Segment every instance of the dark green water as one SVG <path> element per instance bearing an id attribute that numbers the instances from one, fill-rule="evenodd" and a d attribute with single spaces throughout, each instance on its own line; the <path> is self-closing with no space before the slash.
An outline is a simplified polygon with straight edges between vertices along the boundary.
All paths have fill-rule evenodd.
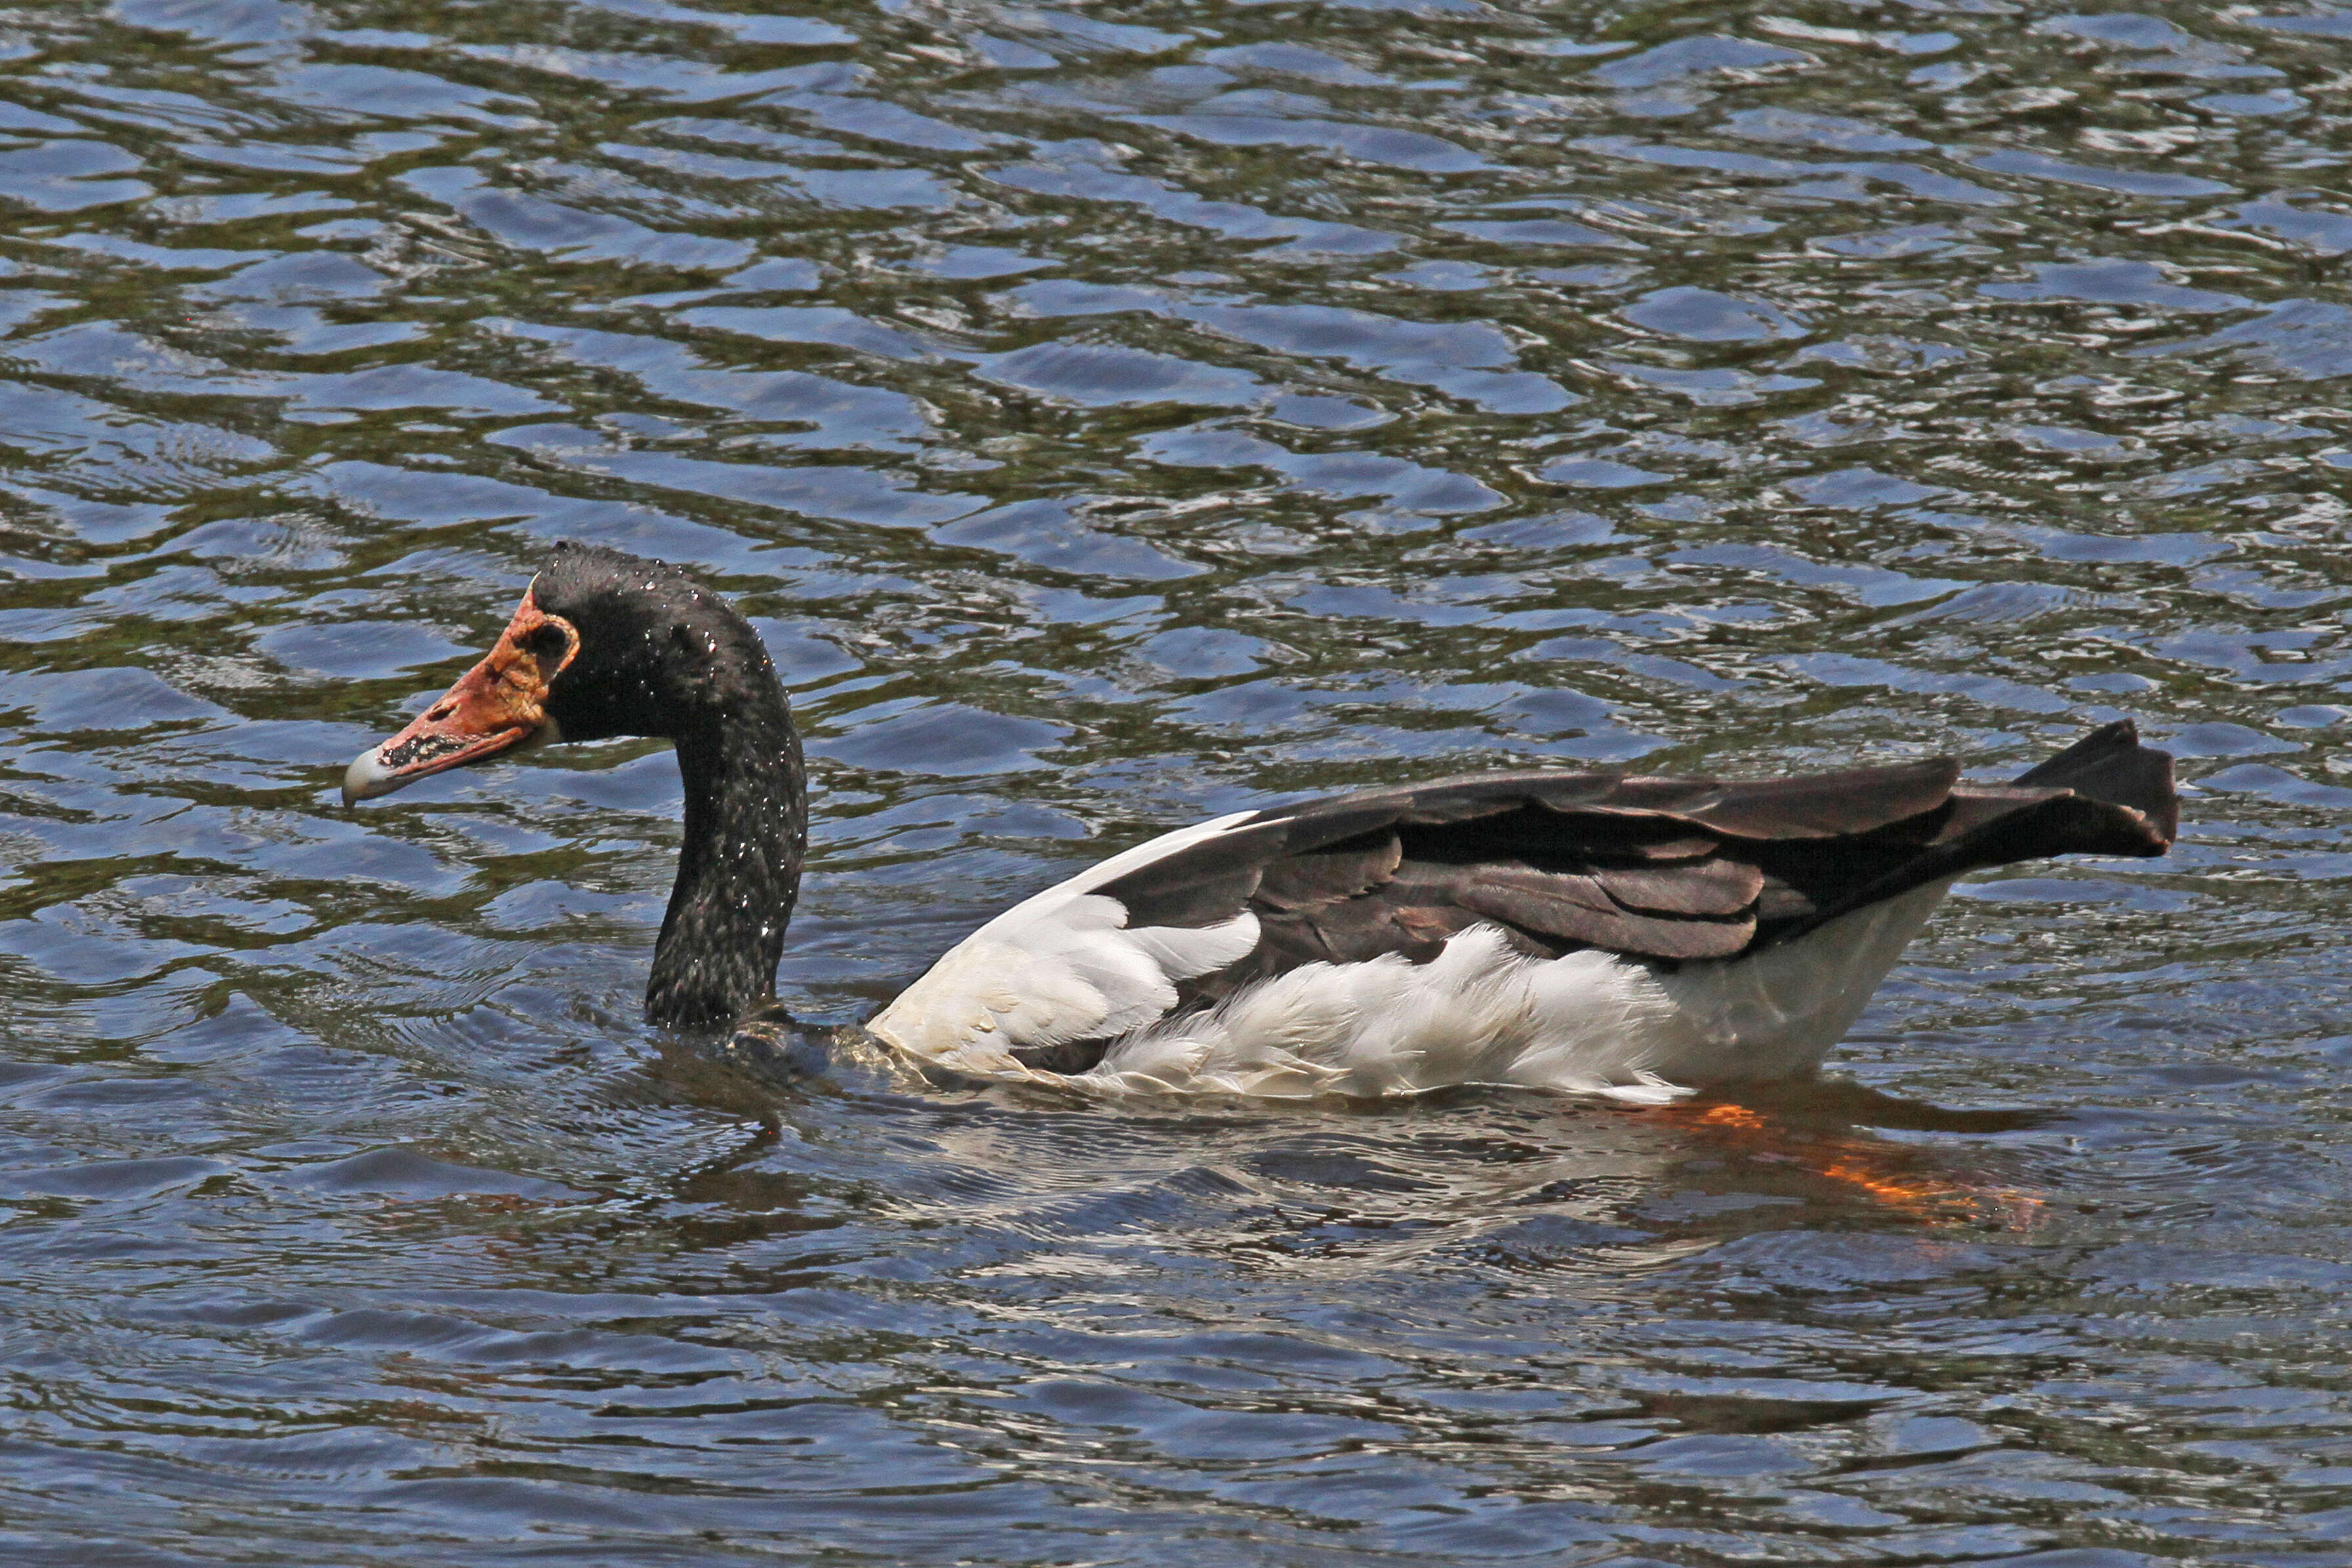
<path id="1" fill-rule="evenodd" d="M 1138 1564 L 1712 1563 L 2352 1564 L 2352 1188 L 2346 929 L 2352 333 L 2352 13 L 2179 5 L 2075 16 L 2047 3 L 881 5 L 769 11 L 731 0 L 34 0 L 0 28 L 0 1559 L 40 1568 L 812 1562 Z M 1483 1091 L 1394 1106 L 1117 1105 L 775 1079 L 647 1032 L 636 1007 L 677 838 L 674 764 L 642 745 L 552 751 L 343 812 L 334 780 L 494 637 L 547 541 L 572 536 L 695 562 L 759 617 L 810 732 L 817 848 L 782 984 L 806 1019 L 858 1019 L 986 912 L 1156 828 L 1294 792 L 1545 759 L 1741 773 L 1950 751 L 1993 777 L 2125 713 L 2183 758 L 2189 831 L 2168 862 L 2032 866 L 1963 886 L 1815 1086 L 1661 1114 Z"/>

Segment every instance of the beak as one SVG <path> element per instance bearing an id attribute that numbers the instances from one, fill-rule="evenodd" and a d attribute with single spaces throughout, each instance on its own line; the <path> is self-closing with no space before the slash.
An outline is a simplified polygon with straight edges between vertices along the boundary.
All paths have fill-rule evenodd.
<path id="1" fill-rule="evenodd" d="M 528 591 L 507 628 L 489 653 L 415 721 L 393 737 L 360 755 L 348 768 L 342 784 L 343 804 L 389 794 L 418 779 L 531 743 L 561 738 L 555 725 L 542 711 L 550 684 L 578 653 L 579 636 L 569 621 L 541 612 Z"/>

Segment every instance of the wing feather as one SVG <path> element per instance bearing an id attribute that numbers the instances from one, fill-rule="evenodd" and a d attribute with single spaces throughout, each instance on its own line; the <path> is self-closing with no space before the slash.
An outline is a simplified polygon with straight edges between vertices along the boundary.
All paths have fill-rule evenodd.
<path id="1" fill-rule="evenodd" d="M 2162 854 L 2177 827 L 2169 758 L 2141 747 L 2128 723 L 2105 727 L 2007 786 L 1964 786 L 1950 758 L 1758 782 L 1558 772 L 1495 774 L 1360 793 L 1218 818 L 1142 843 L 1005 911 L 951 950 L 868 1026 L 918 1056 L 983 1071 L 1029 1071 L 1016 1052 L 1055 1051 L 1081 1064 L 1106 1046 L 1250 995 L 1252 1017 L 1270 1004 L 1263 985 L 1299 969 L 1432 965 L 1475 929 L 1477 948 L 1547 961 L 1592 949 L 1659 967 L 1760 955 L 1853 911 L 1903 899 L 1977 867 L 2058 853 Z M 1364 991 L 1333 981 L 1353 1007 L 1396 982 L 1391 975 Z M 1288 1029 L 1323 1007 L 1320 980 Z"/>

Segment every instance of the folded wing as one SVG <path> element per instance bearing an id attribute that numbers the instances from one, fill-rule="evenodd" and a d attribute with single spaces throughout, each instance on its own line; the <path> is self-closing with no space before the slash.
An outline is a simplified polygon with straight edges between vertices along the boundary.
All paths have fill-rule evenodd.
<path id="1" fill-rule="evenodd" d="M 1008 911 L 972 934 L 868 1027 L 930 1060 L 995 1069 L 1013 1061 L 1069 1072 L 1088 1065 L 1109 1040 L 1307 965 L 1435 960 L 1454 935 L 1485 925 L 1530 958 L 1595 949 L 1662 966 L 1739 957 L 1797 938 L 1842 915 L 1974 869 L 2054 854 L 2160 855 L 2178 830 L 2169 757 L 2140 746 L 2128 721 L 2105 727 L 2007 786 L 1964 785 L 1949 758 L 1751 783 L 1553 771 L 1495 774 L 1354 794 L 1219 819 L 1152 840 Z"/>

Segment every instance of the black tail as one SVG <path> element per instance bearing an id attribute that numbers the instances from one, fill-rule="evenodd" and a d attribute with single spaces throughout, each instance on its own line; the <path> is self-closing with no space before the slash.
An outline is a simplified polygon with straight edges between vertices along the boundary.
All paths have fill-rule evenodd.
<path id="1" fill-rule="evenodd" d="M 2063 854 L 2151 857 L 2165 854 L 2177 835 L 2179 808 L 2170 754 L 2143 747 L 2130 720 L 2102 727 L 2005 786 L 1957 785 L 1938 808 L 1871 834 L 1877 863 L 1867 880 L 1814 893 L 1813 908 L 1794 921 L 1759 934 L 1759 945 L 1787 941 L 1843 915 L 1967 872 Z M 1793 863 L 1781 873 L 1794 883 L 1813 868 Z"/>
<path id="2" fill-rule="evenodd" d="M 2019 776 L 2014 786 L 2071 789 L 2082 797 L 2138 812 L 2164 841 L 2158 849 L 2120 852 L 2159 853 L 2178 836 L 2179 802 L 2170 754 L 2141 746 L 2134 722 L 2125 718 L 2099 727 L 2063 751 Z"/>

